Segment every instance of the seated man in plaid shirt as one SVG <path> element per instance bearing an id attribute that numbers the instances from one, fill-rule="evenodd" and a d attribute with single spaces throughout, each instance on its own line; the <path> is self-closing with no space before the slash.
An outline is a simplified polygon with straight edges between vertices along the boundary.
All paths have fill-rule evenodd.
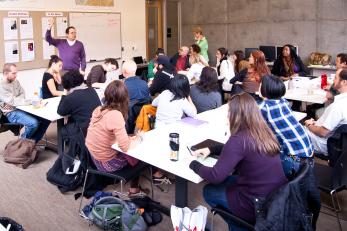
<path id="1" fill-rule="evenodd" d="M 274 133 L 281 147 L 281 152 L 280 156 L 282 161 L 282 165 L 285 173 L 288 179 L 295 177 L 295 173 L 299 170 L 301 164 L 307 162 L 312 163 L 313 151 L 313 147 L 310 139 L 304 128 L 296 119 L 286 100 L 282 97 L 285 95 L 286 89 L 284 84 L 280 78 L 271 75 L 267 75 L 262 78 L 261 86 L 260 90 L 264 100 L 260 102 L 259 107 L 264 118 Z"/>

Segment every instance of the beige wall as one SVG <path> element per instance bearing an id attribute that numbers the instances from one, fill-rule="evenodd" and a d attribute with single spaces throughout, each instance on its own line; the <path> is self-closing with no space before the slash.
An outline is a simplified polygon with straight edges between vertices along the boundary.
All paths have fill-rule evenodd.
<path id="1" fill-rule="evenodd" d="M 74 4 L 74 0 L 37 0 L 42 3 L 39 7 L 20 5 L 16 0 L 16 7 L 12 4 L 1 4 L 1 10 L 14 10 L 19 11 L 23 10 L 48 11 L 75 11 L 98 12 L 121 12 L 121 23 L 122 45 L 124 49 L 122 52 L 122 60 L 133 58 L 131 57 L 140 55 L 146 58 L 146 40 L 145 0 L 115 0 L 115 7 L 103 7 L 98 9 L 95 7 L 76 7 Z M 31 97 L 34 91 L 40 87 L 43 73 L 46 69 L 35 69 L 33 70 L 20 71 L 18 74 L 18 79 L 26 90 L 27 97 Z M 87 72 L 95 63 L 87 65 Z M 96 35 L 96 40 L 99 35 Z M 9 8 L 8 5 L 12 5 Z M 40 24 L 35 26 L 41 26 Z M 115 72 L 110 74 L 116 74 Z M 77 32 L 78 34 L 78 27 Z"/>

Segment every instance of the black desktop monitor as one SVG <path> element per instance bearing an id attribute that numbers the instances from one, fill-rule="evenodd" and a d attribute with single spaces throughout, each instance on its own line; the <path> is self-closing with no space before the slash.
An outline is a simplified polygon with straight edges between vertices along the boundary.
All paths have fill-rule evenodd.
<path id="1" fill-rule="evenodd" d="M 263 52 L 265 56 L 266 60 L 266 61 L 271 62 L 275 60 L 276 60 L 277 56 L 276 55 L 276 46 L 259 46 L 259 50 Z"/>
<path id="2" fill-rule="evenodd" d="M 245 58 L 248 59 L 249 58 L 251 53 L 255 50 L 258 50 L 258 48 L 245 48 Z"/>
<path id="3" fill-rule="evenodd" d="M 133 57 L 133 59 L 136 64 L 140 64 L 144 63 L 143 57 L 141 56 L 135 56 L 137 57 Z"/>
<path id="4" fill-rule="evenodd" d="M 283 47 L 281 46 L 277 46 L 276 48 L 277 52 L 276 50 L 277 53 L 276 54 L 277 58 L 282 52 Z M 298 46 L 294 46 L 296 54 L 299 55 L 298 52 Z"/>

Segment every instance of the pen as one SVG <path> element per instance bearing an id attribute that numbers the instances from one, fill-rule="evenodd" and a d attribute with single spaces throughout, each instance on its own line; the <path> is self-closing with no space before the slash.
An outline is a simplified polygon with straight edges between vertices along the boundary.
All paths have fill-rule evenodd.
<path id="1" fill-rule="evenodd" d="M 187 148 L 191 156 L 193 156 L 193 155 L 189 147 L 187 145 Z"/>
<path id="2" fill-rule="evenodd" d="M 48 101 L 46 101 L 43 106 L 46 106 L 48 103 Z"/>

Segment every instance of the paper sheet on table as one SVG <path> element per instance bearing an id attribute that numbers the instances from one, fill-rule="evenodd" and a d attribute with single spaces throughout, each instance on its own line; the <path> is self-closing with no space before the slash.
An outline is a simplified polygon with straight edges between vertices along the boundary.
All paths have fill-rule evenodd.
<path id="1" fill-rule="evenodd" d="M 198 161 L 202 164 L 209 167 L 213 167 L 216 164 L 217 160 L 216 158 L 208 157 L 204 159 L 199 157 L 198 156 L 197 161 Z"/>
<path id="2" fill-rule="evenodd" d="M 190 117 L 186 117 L 180 120 L 180 122 L 194 126 L 200 126 L 200 125 L 208 123 L 207 121 L 201 120 L 194 118 Z"/>
<path id="3" fill-rule="evenodd" d="M 5 61 L 6 63 L 10 63 L 19 62 L 19 53 L 18 42 L 16 41 L 7 41 L 9 42 L 5 42 Z"/>
<path id="4" fill-rule="evenodd" d="M 18 39 L 18 30 L 17 19 L 15 18 L 4 18 L 3 21 L 4 36 L 4 40 L 17 39 Z"/>
<path id="5" fill-rule="evenodd" d="M 20 18 L 20 38 L 23 39 L 32 39 L 33 37 L 33 25 L 32 18 Z"/>

